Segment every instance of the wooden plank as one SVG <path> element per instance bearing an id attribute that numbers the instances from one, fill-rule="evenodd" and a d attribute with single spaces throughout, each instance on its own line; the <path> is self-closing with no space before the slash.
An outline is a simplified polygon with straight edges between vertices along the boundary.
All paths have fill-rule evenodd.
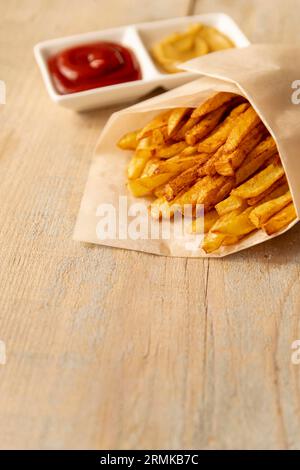
<path id="1" fill-rule="evenodd" d="M 279 239 L 221 261 L 171 259 L 74 243 L 71 237 L 94 146 L 101 129 L 113 109 L 76 115 L 49 102 L 32 55 L 32 44 L 43 39 L 127 23 L 185 14 L 191 3 L 183 1 L 146 2 L 112 0 L 104 15 L 103 2 L 72 0 L 72 16 L 64 13 L 70 9 L 68 0 L 24 0 L 20 9 L 18 0 L 13 0 L 1 8 L 0 51 L 1 77 L 7 83 L 7 104 L 0 109 L 0 168 L 2 180 L 0 187 L 0 263 L 0 339 L 6 342 L 7 364 L 0 367 L 0 448 L 78 449 L 177 448 L 300 448 L 299 405 L 299 366 L 291 364 L 291 342 L 299 337 L 299 226 Z M 224 1 L 197 1 L 197 11 L 225 11 L 235 17 L 250 39 L 276 40 L 280 19 L 283 38 L 295 40 L 299 34 L 294 15 L 288 14 L 297 3 L 290 0 L 281 7 L 279 2 Z"/>

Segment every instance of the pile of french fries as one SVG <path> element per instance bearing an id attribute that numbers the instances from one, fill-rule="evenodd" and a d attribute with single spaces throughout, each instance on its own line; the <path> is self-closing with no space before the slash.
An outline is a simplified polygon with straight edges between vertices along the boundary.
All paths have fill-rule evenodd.
<path id="1" fill-rule="evenodd" d="M 288 185 L 275 142 L 255 111 L 245 98 L 232 93 L 221 92 L 214 95 L 197 108 L 179 108 L 171 109 L 158 115 L 142 129 L 130 132 L 123 136 L 117 144 L 121 149 L 135 151 L 128 165 L 128 188 L 135 197 L 153 196 L 157 198 L 151 203 L 150 210 L 153 217 L 172 217 L 176 211 L 184 211 L 184 204 L 191 204 L 194 208 L 198 204 L 204 205 L 204 220 L 195 216 L 191 228 L 192 232 L 197 233 L 204 228 L 205 235 L 202 247 L 206 253 L 216 252 L 220 247 L 234 244 L 260 228 L 271 235 L 284 229 L 297 217 Z"/>

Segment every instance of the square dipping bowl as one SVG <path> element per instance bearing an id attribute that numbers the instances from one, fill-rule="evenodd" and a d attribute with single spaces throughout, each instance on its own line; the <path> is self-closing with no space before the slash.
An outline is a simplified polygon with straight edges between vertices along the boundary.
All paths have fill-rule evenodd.
<path id="1" fill-rule="evenodd" d="M 158 41 L 172 33 L 185 30 L 189 24 L 202 23 L 216 28 L 230 38 L 236 47 L 247 47 L 250 43 L 231 17 L 222 13 L 214 13 L 212 14 L 198 15 L 132 25 L 60 38 L 41 42 L 34 46 L 34 54 L 42 75 L 46 88 L 51 99 L 58 104 L 76 111 L 82 111 L 125 103 L 142 97 L 159 87 L 169 90 L 199 77 L 199 75 L 185 71 L 173 74 L 165 73 L 155 62 L 151 56 L 150 49 Z M 112 41 L 128 47 L 134 53 L 141 68 L 142 78 L 138 80 L 66 94 L 60 94 L 55 87 L 48 66 L 48 58 L 65 49 L 98 41 Z"/>

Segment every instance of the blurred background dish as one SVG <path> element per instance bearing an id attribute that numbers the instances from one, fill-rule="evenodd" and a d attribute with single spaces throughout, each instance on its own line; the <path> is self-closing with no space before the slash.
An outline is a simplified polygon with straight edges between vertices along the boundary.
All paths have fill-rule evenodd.
<path id="1" fill-rule="evenodd" d="M 195 74 L 179 70 L 178 73 L 170 73 L 162 68 L 152 56 L 151 52 L 157 43 L 167 36 L 172 35 L 178 31 L 184 32 L 189 28 L 194 28 L 198 24 L 206 25 L 206 33 L 218 31 L 219 36 L 230 45 L 237 47 L 247 47 L 250 43 L 232 18 L 225 14 L 219 13 L 189 16 L 138 24 L 82 34 L 39 42 L 34 48 L 34 53 L 46 87 L 51 99 L 58 104 L 76 111 L 82 111 L 111 105 L 122 104 L 141 97 L 160 87 L 167 89 L 174 88 L 196 78 Z M 53 78 L 53 68 L 51 61 L 53 57 L 60 57 L 64 51 L 86 47 L 97 42 L 110 42 L 130 50 L 138 64 L 141 76 L 132 81 L 127 80 L 123 82 L 101 86 L 75 90 L 70 87 L 67 94 L 68 88 L 64 87 L 64 93 L 62 93 L 61 81 L 57 81 L 57 73 Z M 212 46 L 207 46 L 207 51 L 214 50 Z"/>

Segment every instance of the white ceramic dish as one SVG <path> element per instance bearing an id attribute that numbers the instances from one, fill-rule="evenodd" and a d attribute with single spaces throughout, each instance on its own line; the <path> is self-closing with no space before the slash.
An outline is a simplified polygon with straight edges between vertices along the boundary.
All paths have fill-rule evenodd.
<path id="1" fill-rule="evenodd" d="M 168 74 L 159 69 L 152 59 L 149 50 L 154 43 L 172 32 L 184 30 L 188 24 L 200 22 L 215 27 L 225 34 L 234 42 L 237 47 L 245 47 L 251 44 L 233 20 L 228 16 L 222 13 L 209 14 L 184 17 L 127 26 L 87 33 L 41 42 L 34 46 L 34 53 L 42 75 L 47 90 L 52 100 L 62 106 L 75 110 L 80 111 L 122 103 L 141 97 L 158 87 L 162 87 L 166 89 L 171 89 L 196 78 L 195 74 L 187 72 L 181 72 L 177 74 Z M 142 79 L 130 82 L 73 93 L 62 95 L 56 91 L 46 62 L 50 56 L 66 48 L 100 40 L 111 40 L 122 44 L 130 48 L 135 54 L 142 70 Z"/>

